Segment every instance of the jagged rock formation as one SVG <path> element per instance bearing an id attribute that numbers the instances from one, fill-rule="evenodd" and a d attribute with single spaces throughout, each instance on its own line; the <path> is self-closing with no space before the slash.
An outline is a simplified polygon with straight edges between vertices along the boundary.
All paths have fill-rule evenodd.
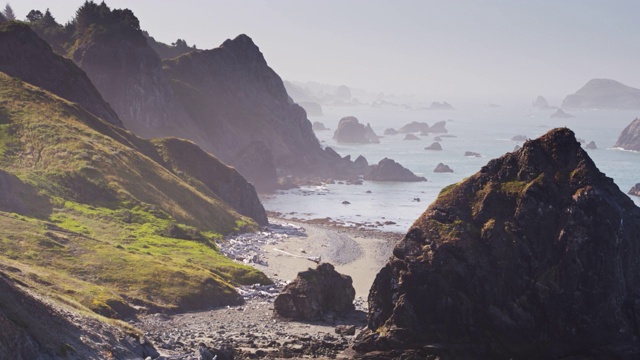
<path id="1" fill-rule="evenodd" d="M 376 277 L 369 296 L 368 330 L 360 336 L 354 347 L 361 352 L 382 351 L 393 357 L 394 352 L 426 357 L 435 355 L 441 358 L 527 358 L 637 358 L 640 354 L 639 328 L 640 274 L 640 209 L 607 177 L 599 171 L 569 129 L 554 129 L 538 139 L 527 141 L 521 150 L 491 161 L 476 174 L 459 183 L 443 189 L 437 200 L 418 219 L 401 242 L 395 247 L 392 258 Z"/>
<path id="2" fill-rule="evenodd" d="M 586 143 L 585 149 L 593 150 L 597 149 L 597 146 L 595 142 L 594 141 L 590 141 L 587 145 Z"/>
<path id="3" fill-rule="evenodd" d="M 285 287 L 275 300 L 274 305 L 274 315 L 290 319 L 310 321 L 322 319 L 326 315 L 342 315 L 354 310 L 353 302 L 355 295 L 351 277 L 337 272 L 332 264 L 326 263 L 318 264 L 317 269 L 310 269 L 298 273 L 296 279 Z"/>
<path id="4" fill-rule="evenodd" d="M 425 147 L 425 150 L 438 151 L 444 150 L 439 142 L 435 142 L 433 143 L 427 147 Z"/>
<path id="5" fill-rule="evenodd" d="M 411 133 L 410 133 L 404 136 L 403 140 L 419 140 L 421 139 L 417 136 Z"/>
<path id="6" fill-rule="evenodd" d="M 550 115 L 549 114 L 549 118 L 562 118 L 564 119 L 569 118 L 574 118 L 575 116 L 571 114 L 567 113 L 561 109 L 557 109 L 556 112 L 555 112 Z"/>
<path id="7" fill-rule="evenodd" d="M 110 10 L 106 5 L 89 2 L 84 4 L 77 12 L 91 19 L 100 18 L 100 22 L 90 23 L 76 20 L 76 32 L 78 36 L 71 51 L 71 59 L 85 71 L 95 86 L 118 114 L 125 127 L 140 136 L 148 138 L 167 136 L 173 136 L 195 140 L 202 146 L 203 142 L 199 135 L 201 131 L 192 121 L 175 95 L 169 80 L 164 74 L 160 57 L 150 46 L 140 28 L 137 18 L 128 10 Z M 94 30 L 88 31 L 92 25 Z"/>
<path id="8" fill-rule="evenodd" d="M 627 150 L 640 151 L 640 118 L 637 118 L 629 124 L 621 133 L 618 138 L 614 146 L 620 148 Z"/>
<path id="9" fill-rule="evenodd" d="M 378 137 L 368 123 L 366 126 L 360 123 L 356 117 L 349 116 L 341 119 L 336 130 L 335 130 L 333 138 L 339 143 L 379 143 Z"/>
<path id="10" fill-rule="evenodd" d="M 374 181 L 394 181 L 409 182 L 426 181 L 425 177 L 418 177 L 412 172 L 393 160 L 392 159 L 384 158 L 376 165 L 371 168 L 369 172 L 365 175 L 364 179 Z"/>
<path id="11" fill-rule="evenodd" d="M 542 96 L 538 96 L 534 102 L 532 102 L 532 106 L 537 108 L 540 109 L 546 109 L 550 108 L 549 104 L 546 99 Z"/>
<path id="12" fill-rule="evenodd" d="M 398 133 L 398 131 L 392 128 L 387 128 L 389 129 L 385 129 L 384 134 L 385 135 L 397 135 Z"/>
<path id="13" fill-rule="evenodd" d="M 628 194 L 636 196 L 640 196 L 640 183 L 636 183 L 628 192 Z"/>
<path id="14" fill-rule="evenodd" d="M 640 109 L 640 89 L 633 88 L 611 79 L 592 79 L 575 93 L 566 97 L 562 104 L 562 108 L 578 108 L 589 109 L 593 108 L 602 109 Z"/>
<path id="15" fill-rule="evenodd" d="M 50 46 L 30 29 L 28 25 L 18 22 L 7 22 L 0 25 L 0 71 L 51 92 L 67 100 L 78 103 L 88 111 L 108 122 L 121 127 L 122 123 L 110 105 L 105 101 L 84 72 L 76 66 L 73 62 L 54 53 Z"/>
<path id="16" fill-rule="evenodd" d="M 454 171 L 449 166 L 442 163 L 438 163 L 434 170 L 435 173 L 453 173 Z"/>

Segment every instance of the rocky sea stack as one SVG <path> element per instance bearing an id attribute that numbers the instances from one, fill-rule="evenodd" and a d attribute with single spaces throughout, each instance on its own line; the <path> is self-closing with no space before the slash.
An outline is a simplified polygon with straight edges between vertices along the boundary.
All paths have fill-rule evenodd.
<path id="1" fill-rule="evenodd" d="M 640 118 L 637 118 L 629 124 L 620 134 L 616 143 L 613 147 L 618 147 L 627 150 L 640 151 Z"/>
<path id="2" fill-rule="evenodd" d="M 354 346 L 360 352 L 382 351 L 389 358 L 413 353 L 422 357 L 435 355 L 441 358 L 638 358 L 640 354 L 640 210 L 610 179 L 600 172 L 568 128 L 553 129 L 538 139 L 525 142 L 522 149 L 491 161 L 476 174 L 462 182 L 443 189 L 437 200 L 422 214 L 393 252 L 393 256 L 376 277 L 369 296 L 368 330 L 364 331 Z"/>

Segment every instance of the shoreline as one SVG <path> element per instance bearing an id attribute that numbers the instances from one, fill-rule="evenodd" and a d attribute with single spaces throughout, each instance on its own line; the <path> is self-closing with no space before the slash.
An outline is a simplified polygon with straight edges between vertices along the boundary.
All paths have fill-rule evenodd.
<path id="1" fill-rule="evenodd" d="M 318 224 L 269 216 L 270 225 L 260 232 L 229 237 L 219 245 L 223 251 L 247 248 L 248 253 L 235 252 L 243 262 L 264 272 L 275 284 L 268 289 L 264 287 L 246 286 L 238 288 L 245 300 L 244 304 L 237 306 L 227 306 L 209 310 L 168 315 L 158 314 L 142 316 L 133 324 L 141 329 L 165 359 L 200 359 L 199 351 L 209 350 L 219 355 L 225 352 L 240 358 L 352 358 L 346 354 L 356 336 L 366 327 L 366 316 L 368 292 L 378 272 L 387 261 L 395 245 L 401 239 L 402 234 L 370 229 L 363 230 L 326 223 Z M 328 316 L 318 322 L 304 322 L 282 319 L 274 315 L 272 302 L 285 285 L 296 277 L 298 272 L 317 267 L 315 263 L 307 258 L 321 257 L 322 262 L 332 263 L 338 272 L 351 276 L 356 293 L 355 304 L 357 309 L 343 317 Z M 355 335 L 337 334 L 337 325 L 352 325 L 356 327 Z M 220 355 L 218 359 L 230 358 Z"/>

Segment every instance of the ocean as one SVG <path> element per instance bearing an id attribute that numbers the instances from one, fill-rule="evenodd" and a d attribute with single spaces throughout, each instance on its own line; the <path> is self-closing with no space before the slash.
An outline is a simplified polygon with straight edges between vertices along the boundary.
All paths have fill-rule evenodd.
<path id="1" fill-rule="evenodd" d="M 567 127 L 574 131 L 577 138 L 590 142 L 595 140 L 598 150 L 586 150 L 600 170 L 613 179 L 624 193 L 640 180 L 640 153 L 612 148 L 621 131 L 639 115 L 637 111 L 591 110 L 567 111 L 576 118 L 562 119 L 552 119 L 548 117 L 556 110 L 519 109 L 511 108 L 475 108 L 452 110 L 414 110 L 397 107 L 374 108 L 369 106 L 354 106 L 350 107 L 323 107 L 324 116 L 310 117 L 310 121 L 320 121 L 331 130 L 315 132 L 323 146 L 330 146 L 342 156 L 351 155 L 352 160 L 362 154 L 372 165 L 385 157 L 393 159 L 420 176 L 426 177 L 428 181 L 415 183 L 378 182 L 366 181 L 361 185 L 331 184 L 280 191 L 273 195 L 261 196 L 266 210 L 280 212 L 287 218 L 311 219 L 328 217 L 346 226 L 391 222 L 375 228 L 387 231 L 406 232 L 411 225 L 437 197 L 441 189 L 474 174 L 490 160 L 511 151 L 523 142 L 510 140 L 518 134 L 533 139 L 556 127 Z M 441 138 L 442 151 L 424 150 L 439 134 L 431 134 L 418 140 L 404 140 L 404 134 L 383 137 L 378 144 L 337 144 L 332 137 L 339 121 L 343 116 L 356 116 L 363 125 L 369 123 L 376 133 L 381 136 L 387 128 L 397 129 L 413 121 L 426 122 L 431 125 L 438 121 L 446 120 L 447 133 L 456 137 Z M 435 166 L 441 162 L 453 168 L 454 173 L 434 173 Z M 464 156 L 465 150 L 482 154 L 479 158 Z M 636 204 L 640 206 L 640 197 L 630 196 Z M 343 206 L 343 200 L 350 203 Z"/>

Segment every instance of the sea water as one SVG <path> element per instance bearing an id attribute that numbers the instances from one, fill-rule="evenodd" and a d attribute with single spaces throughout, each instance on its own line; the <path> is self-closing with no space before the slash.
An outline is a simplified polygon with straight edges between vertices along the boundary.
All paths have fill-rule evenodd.
<path id="1" fill-rule="evenodd" d="M 376 227 L 388 231 L 406 232 L 409 227 L 438 195 L 445 186 L 456 183 L 477 172 L 490 160 L 512 151 L 523 142 L 510 140 L 518 134 L 533 139 L 556 127 L 567 127 L 574 131 L 577 138 L 590 142 L 594 141 L 599 149 L 587 151 L 599 169 L 613 179 L 624 193 L 640 180 L 640 153 L 612 148 L 620 133 L 638 115 L 638 111 L 589 110 L 569 111 L 576 118 L 562 119 L 548 118 L 555 110 L 547 110 L 507 108 L 476 108 L 452 110 L 415 110 L 399 107 L 373 108 L 369 106 L 324 107 L 324 116 L 310 117 L 310 121 L 320 121 L 331 130 L 315 132 L 322 145 L 331 147 L 343 156 L 350 155 L 352 160 L 361 154 L 373 165 L 385 157 L 393 159 L 420 176 L 426 177 L 428 181 L 412 183 L 364 181 L 362 185 L 330 184 L 280 191 L 274 195 L 261 197 L 266 210 L 281 212 L 286 217 L 309 219 L 328 217 L 347 226 L 366 223 L 395 223 Z M 379 144 L 337 144 L 332 138 L 339 121 L 343 116 L 356 116 L 363 125 L 369 123 L 376 133 L 382 137 Z M 420 140 L 403 140 L 405 135 L 382 136 L 386 128 L 398 129 L 411 121 L 426 122 L 430 125 L 445 119 L 448 133 L 457 137 L 443 137 L 441 142 L 442 151 L 425 150 L 439 134 L 420 136 Z M 444 163 L 453 169 L 454 173 L 433 173 L 437 163 Z M 482 157 L 464 157 L 465 150 L 480 153 Z M 640 197 L 630 196 L 639 205 Z"/>

